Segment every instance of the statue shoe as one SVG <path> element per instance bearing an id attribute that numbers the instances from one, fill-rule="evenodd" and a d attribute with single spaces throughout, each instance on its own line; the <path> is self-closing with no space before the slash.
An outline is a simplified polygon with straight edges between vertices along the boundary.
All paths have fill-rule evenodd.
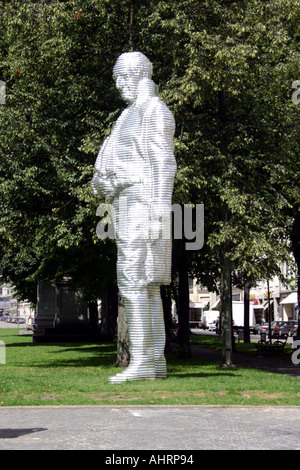
<path id="1" fill-rule="evenodd" d="M 156 376 L 156 374 L 154 368 L 143 368 L 141 367 L 139 368 L 133 365 L 129 365 L 125 370 L 119 373 L 114 376 L 110 376 L 108 379 L 110 383 L 120 383 L 128 381 L 143 380 L 155 380 Z"/>

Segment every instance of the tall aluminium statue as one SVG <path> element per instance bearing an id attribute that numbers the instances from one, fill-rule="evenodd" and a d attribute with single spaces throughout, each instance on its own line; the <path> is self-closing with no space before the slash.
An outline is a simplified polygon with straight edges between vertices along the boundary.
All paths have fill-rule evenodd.
<path id="1" fill-rule="evenodd" d="M 145 55 L 139 52 L 130 52 L 120 55 L 114 67 L 113 74 L 117 88 L 128 105 L 117 121 L 110 135 L 103 143 L 95 164 L 95 174 L 92 181 L 92 186 L 95 193 L 103 196 L 114 206 L 117 250 L 117 276 L 119 291 L 125 306 L 130 342 L 130 362 L 128 367 L 108 380 L 114 384 L 130 380 L 166 378 L 167 369 L 164 352 L 165 344 L 165 330 L 160 286 L 169 284 L 171 280 L 171 253 L 172 243 L 171 236 L 161 236 L 163 229 L 164 212 L 170 210 L 176 166 L 173 143 L 175 124 L 172 113 L 156 94 L 156 86 L 152 79 L 152 64 Z"/>

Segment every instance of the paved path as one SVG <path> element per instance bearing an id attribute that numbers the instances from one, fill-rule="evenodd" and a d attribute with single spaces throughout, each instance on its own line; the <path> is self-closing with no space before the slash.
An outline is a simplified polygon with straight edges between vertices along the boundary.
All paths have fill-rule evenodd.
<path id="1" fill-rule="evenodd" d="M 242 353 L 233 353 L 232 357 L 232 361 L 234 365 L 262 370 L 274 373 L 278 373 L 300 378 L 300 365 L 293 364 L 292 360 L 281 359 L 280 357 L 269 357 L 257 356 L 253 354 Z M 205 347 L 201 345 L 193 345 L 192 350 L 193 354 L 196 354 L 205 358 L 218 361 L 222 364 L 222 358 L 221 351 Z"/>
<path id="2" fill-rule="evenodd" d="M 26 324 L 19 324 L 15 323 L 7 322 L 1 320 L 0 323 L 0 328 L 18 328 L 25 329 L 27 328 Z"/>
<path id="3" fill-rule="evenodd" d="M 146 450 L 155 450 L 162 454 L 167 451 L 177 454 L 181 451 L 212 450 L 300 450 L 300 407 L 260 407 L 178 406 L 121 406 L 117 407 L 103 406 L 68 407 L 64 406 L 52 407 L 12 407 L 0 408 L 0 450 L 103 450 L 105 459 L 114 454 L 110 451 L 119 450 L 133 451 Z"/>

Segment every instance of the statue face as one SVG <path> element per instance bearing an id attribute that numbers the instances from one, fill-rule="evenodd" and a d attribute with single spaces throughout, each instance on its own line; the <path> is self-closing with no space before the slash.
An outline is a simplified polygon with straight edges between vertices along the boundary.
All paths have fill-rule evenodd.
<path id="1" fill-rule="evenodd" d="M 117 71 L 115 78 L 116 86 L 120 93 L 122 97 L 127 103 L 131 104 L 135 101 L 137 97 L 138 85 L 141 78 L 140 70 L 135 70 L 131 68 L 123 68 Z"/>
<path id="2" fill-rule="evenodd" d="M 145 55 L 140 52 L 129 52 L 121 54 L 116 63 L 113 70 L 113 74 L 116 84 L 116 86 L 124 100 L 129 104 L 134 103 L 137 98 L 138 92 L 138 87 L 139 83 L 142 78 L 151 78 L 152 74 L 152 64 Z"/>

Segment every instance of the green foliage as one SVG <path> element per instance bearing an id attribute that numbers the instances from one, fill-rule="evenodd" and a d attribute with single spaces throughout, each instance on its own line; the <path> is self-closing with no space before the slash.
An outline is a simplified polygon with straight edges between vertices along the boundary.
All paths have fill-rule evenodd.
<path id="1" fill-rule="evenodd" d="M 92 297 L 96 297 L 107 279 L 114 276 L 112 261 L 114 257 L 114 248 L 111 243 L 99 243 L 95 235 L 97 202 L 92 194 L 90 186 L 96 154 L 110 124 L 115 117 L 110 111 L 121 106 L 113 86 L 111 71 L 114 61 L 125 38 L 115 17 L 116 6 L 112 8 L 109 2 L 82 2 L 80 10 L 76 1 L 60 2 L 38 2 L 26 1 L 20 7 L 20 2 L 7 2 L 1 19 L 4 32 L 1 44 L 1 74 L 6 83 L 6 105 L 0 108 L 1 170 L 0 174 L 2 274 L 12 279 L 21 292 L 28 294 L 38 279 L 54 280 L 67 271 L 71 271 L 81 284 L 95 288 Z"/>
<path id="2" fill-rule="evenodd" d="M 166 74 L 162 94 L 173 110 L 177 121 L 176 158 L 179 166 L 174 197 L 177 203 L 205 203 L 205 245 L 201 252 L 191 255 L 190 268 L 204 284 L 215 287 L 224 256 L 229 257 L 232 269 L 241 268 L 246 278 L 254 283 L 260 278 L 270 277 L 279 271 L 279 264 L 290 257 L 289 236 L 294 207 L 299 203 L 299 141 L 296 135 L 299 124 L 299 111 L 291 99 L 291 84 L 298 74 L 299 50 L 297 39 L 299 35 L 299 11 L 294 2 L 283 0 L 272 2 L 253 1 L 231 2 L 210 1 L 202 2 L 190 0 L 177 2 L 171 9 L 167 2 L 158 2 L 154 11 L 145 19 L 147 35 L 141 36 L 150 50 L 158 47 L 158 63 L 165 61 Z"/>
<path id="3" fill-rule="evenodd" d="M 2 1 L 0 52 L 0 78 L 6 82 L 6 106 L 0 105 L 0 136 L 1 272 L 4 277 L 13 281 L 20 293 L 34 300 L 36 280 L 42 279 L 54 280 L 70 270 L 78 283 L 85 286 L 86 298 L 96 299 L 108 278 L 114 278 L 114 245 L 110 242 L 100 242 L 95 235 L 97 203 L 91 192 L 90 185 L 96 154 L 123 106 L 117 95 L 111 75 L 113 64 L 120 53 L 133 47 L 147 54 L 154 66 L 154 79 L 159 84 L 161 96 L 174 113 L 177 122 L 175 146 L 178 167 L 173 202 L 205 204 L 205 246 L 200 252 L 189 253 L 189 269 L 210 288 L 215 288 L 224 256 L 228 256 L 232 269 L 239 268 L 252 283 L 262 277 L 270 277 L 290 252 L 289 239 L 291 223 L 299 204 L 299 107 L 291 102 L 292 82 L 299 78 L 299 0 L 276 0 L 210 1 L 182 0 L 176 2 L 115 0 L 19 1 Z"/>

